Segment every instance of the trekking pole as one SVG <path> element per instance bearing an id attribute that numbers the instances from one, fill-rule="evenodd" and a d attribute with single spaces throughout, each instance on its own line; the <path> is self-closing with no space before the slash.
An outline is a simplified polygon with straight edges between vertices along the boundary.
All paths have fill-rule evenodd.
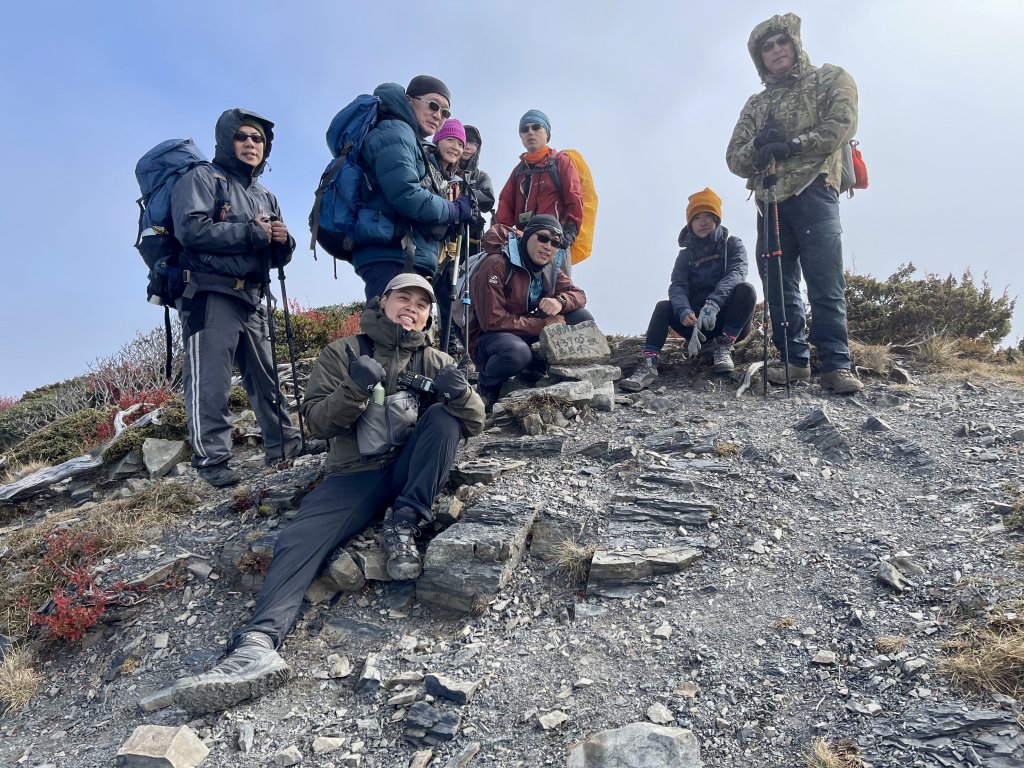
<path id="1" fill-rule="evenodd" d="M 788 317 L 786 311 L 782 269 L 782 256 L 776 182 L 776 163 L 774 157 L 769 166 L 763 184 L 768 193 L 766 212 L 772 217 L 770 222 L 766 216 L 765 231 L 769 239 L 766 246 L 766 254 L 777 260 L 778 272 L 779 305 L 781 309 L 781 325 L 783 332 L 784 344 L 782 352 L 784 364 L 784 373 L 786 384 L 786 397 L 791 398 L 791 390 L 788 339 Z M 767 286 L 767 275 L 765 279 Z"/>
<path id="2" fill-rule="evenodd" d="M 282 296 L 282 302 L 285 324 L 286 336 L 289 352 L 295 403 L 297 412 L 300 435 L 300 453 L 305 453 L 306 445 L 303 418 L 301 412 L 301 406 L 300 389 L 297 374 L 296 355 L 285 282 L 285 275 L 283 266 L 278 266 L 278 275 Z"/>
<path id="3" fill-rule="evenodd" d="M 468 296 L 469 286 L 469 264 L 471 253 L 470 227 L 468 221 L 465 226 L 464 233 L 465 253 L 463 261 L 463 269 L 466 274 L 466 278 L 464 288 L 464 295 L 460 297 L 460 301 L 463 307 L 463 322 L 461 338 L 463 349 L 463 353 L 461 360 L 469 361 L 468 338 L 468 318 L 469 300 Z"/>
<path id="4" fill-rule="evenodd" d="M 278 415 L 278 420 L 280 443 L 280 454 L 282 464 L 285 460 L 285 453 L 284 425 L 280 417 L 281 409 L 280 397 L 281 393 L 277 366 L 276 341 L 271 289 L 269 248 L 265 261 L 265 278 L 263 288 L 266 295 L 266 300 L 268 331 L 270 345 L 274 387 L 273 405 Z"/>
<path id="5" fill-rule="evenodd" d="M 451 283 L 449 310 L 446 321 L 445 327 L 442 331 L 440 350 L 447 353 L 451 333 L 452 323 L 452 315 L 454 308 L 455 295 L 462 244 L 463 237 L 461 231 L 456 240 L 456 247 L 453 255 L 449 260 L 452 266 Z"/>

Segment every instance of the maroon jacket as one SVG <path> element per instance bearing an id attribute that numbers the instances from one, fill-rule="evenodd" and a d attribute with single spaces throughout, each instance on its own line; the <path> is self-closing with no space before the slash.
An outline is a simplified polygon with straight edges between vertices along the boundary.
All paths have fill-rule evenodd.
<path id="1" fill-rule="evenodd" d="M 586 305 L 586 296 L 583 290 L 573 284 L 556 263 L 558 257 L 541 272 L 542 289 L 539 297 L 531 303 L 529 296 L 532 273 L 522 264 L 515 234 L 510 234 L 507 243 L 501 252 L 489 252 L 472 272 L 470 279 L 470 293 L 473 311 L 469 322 L 469 345 L 471 355 L 475 355 L 480 336 L 485 333 L 506 332 L 525 337 L 539 337 L 546 323 L 545 315 L 534 312 L 540 297 L 565 297 L 562 315 L 582 308 Z"/>
<path id="2" fill-rule="evenodd" d="M 524 224 L 518 218 L 524 211 L 532 211 L 533 215 L 546 214 L 555 216 L 561 224 L 570 243 L 577 236 L 583 220 L 583 204 L 579 176 L 569 156 L 549 148 L 547 157 L 536 164 L 530 166 L 528 197 L 523 195 L 527 177 L 525 173 L 526 164 L 523 159 L 515 168 L 500 193 L 498 207 L 494 221 L 509 227 L 523 228 Z M 556 188 L 553 176 L 547 167 L 552 163 L 557 163 L 558 177 L 561 189 Z"/>

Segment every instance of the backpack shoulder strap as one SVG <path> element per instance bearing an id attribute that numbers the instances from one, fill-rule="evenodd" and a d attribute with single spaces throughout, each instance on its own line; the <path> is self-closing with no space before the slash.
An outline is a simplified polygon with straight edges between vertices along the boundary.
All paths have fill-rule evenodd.
<path id="1" fill-rule="evenodd" d="M 360 356 L 364 355 L 373 358 L 374 344 L 372 339 L 365 333 L 360 333 L 356 336 L 359 346 Z"/>

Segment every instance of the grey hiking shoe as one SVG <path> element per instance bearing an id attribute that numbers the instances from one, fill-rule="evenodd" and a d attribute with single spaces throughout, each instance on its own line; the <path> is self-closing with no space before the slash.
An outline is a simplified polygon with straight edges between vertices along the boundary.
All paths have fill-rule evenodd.
<path id="1" fill-rule="evenodd" d="M 854 375 L 850 369 L 842 368 L 820 374 L 820 383 L 822 387 L 832 390 L 835 394 L 853 394 L 863 389 L 863 384 Z"/>
<path id="2" fill-rule="evenodd" d="M 733 342 L 724 336 L 718 336 L 713 346 L 713 368 L 715 373 L 728 373 L 734 370 L 734 363 L 732 358 Z"/>
<path id="3" fill-rule="evenodd" d="M 290 677 L 290 668 L 273 647 L 270 637 L 260 632 L 251 632 L 244 635 L 240 643 L 223 661 L 208 672 L 179 680 L 172 687 L 173 700 L 175 705 L 193 713 L 199 713 L 225 710 L 245 700 L 259 697 L 277 688 Z"/>
<path id="4" fill-rule="evenodd" d="M 767 378 L 770 383 L 778 385 L 786 385 L 785 364 L 781 362 L 772 362 L 767 369 Z M 790 363 L 789 368 L 789 382 L 809 381 L 810 377 L 810 366 L 803 367 Z"/>
<path id="5" fill-rule="evenodd" d="M 657 366 L 657 357 L 649 355 L 645 355 L 640 357 L 637 367 L 631 375 L 619 382 L 620 390 L 632 392 L 638 392 L 654 383 L 659 377 Z"/>
<path id="6" fill-rule="evenodd" d="M 393 511 L 389 509 L 385 516 L 382 533 L 382 542 L 387 558 L 386 569 L 392 580 L 411 580 L 417 578 L 422 570 L 422 559 L 417 548 L 415 539 L 421 534 L 416 525 L 402 521 L 396 522 L 393 517 Z"/>
<path id="7" fill-rule="evenodd" d="M 213 466 L 198 468 L 197 471 L 200 477 L 210 485 L 218 488 L 232 486 L 238 484 L 241 480 L 241 475 L 229 465 L 227 461 L 223 463 Z"/>

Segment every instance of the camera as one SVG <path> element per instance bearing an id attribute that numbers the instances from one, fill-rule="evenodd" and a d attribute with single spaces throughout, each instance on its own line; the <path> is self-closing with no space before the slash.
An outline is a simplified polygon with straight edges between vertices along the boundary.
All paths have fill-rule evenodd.
<path id="1" fill-rule="evenodd" d="M 399 375 L 397 383 L 399 388 L 412 390 L 421 393 L 433 393 L 435 390 L 433 380 L 423 375 L 409 371 L 405 371 Z"/>

